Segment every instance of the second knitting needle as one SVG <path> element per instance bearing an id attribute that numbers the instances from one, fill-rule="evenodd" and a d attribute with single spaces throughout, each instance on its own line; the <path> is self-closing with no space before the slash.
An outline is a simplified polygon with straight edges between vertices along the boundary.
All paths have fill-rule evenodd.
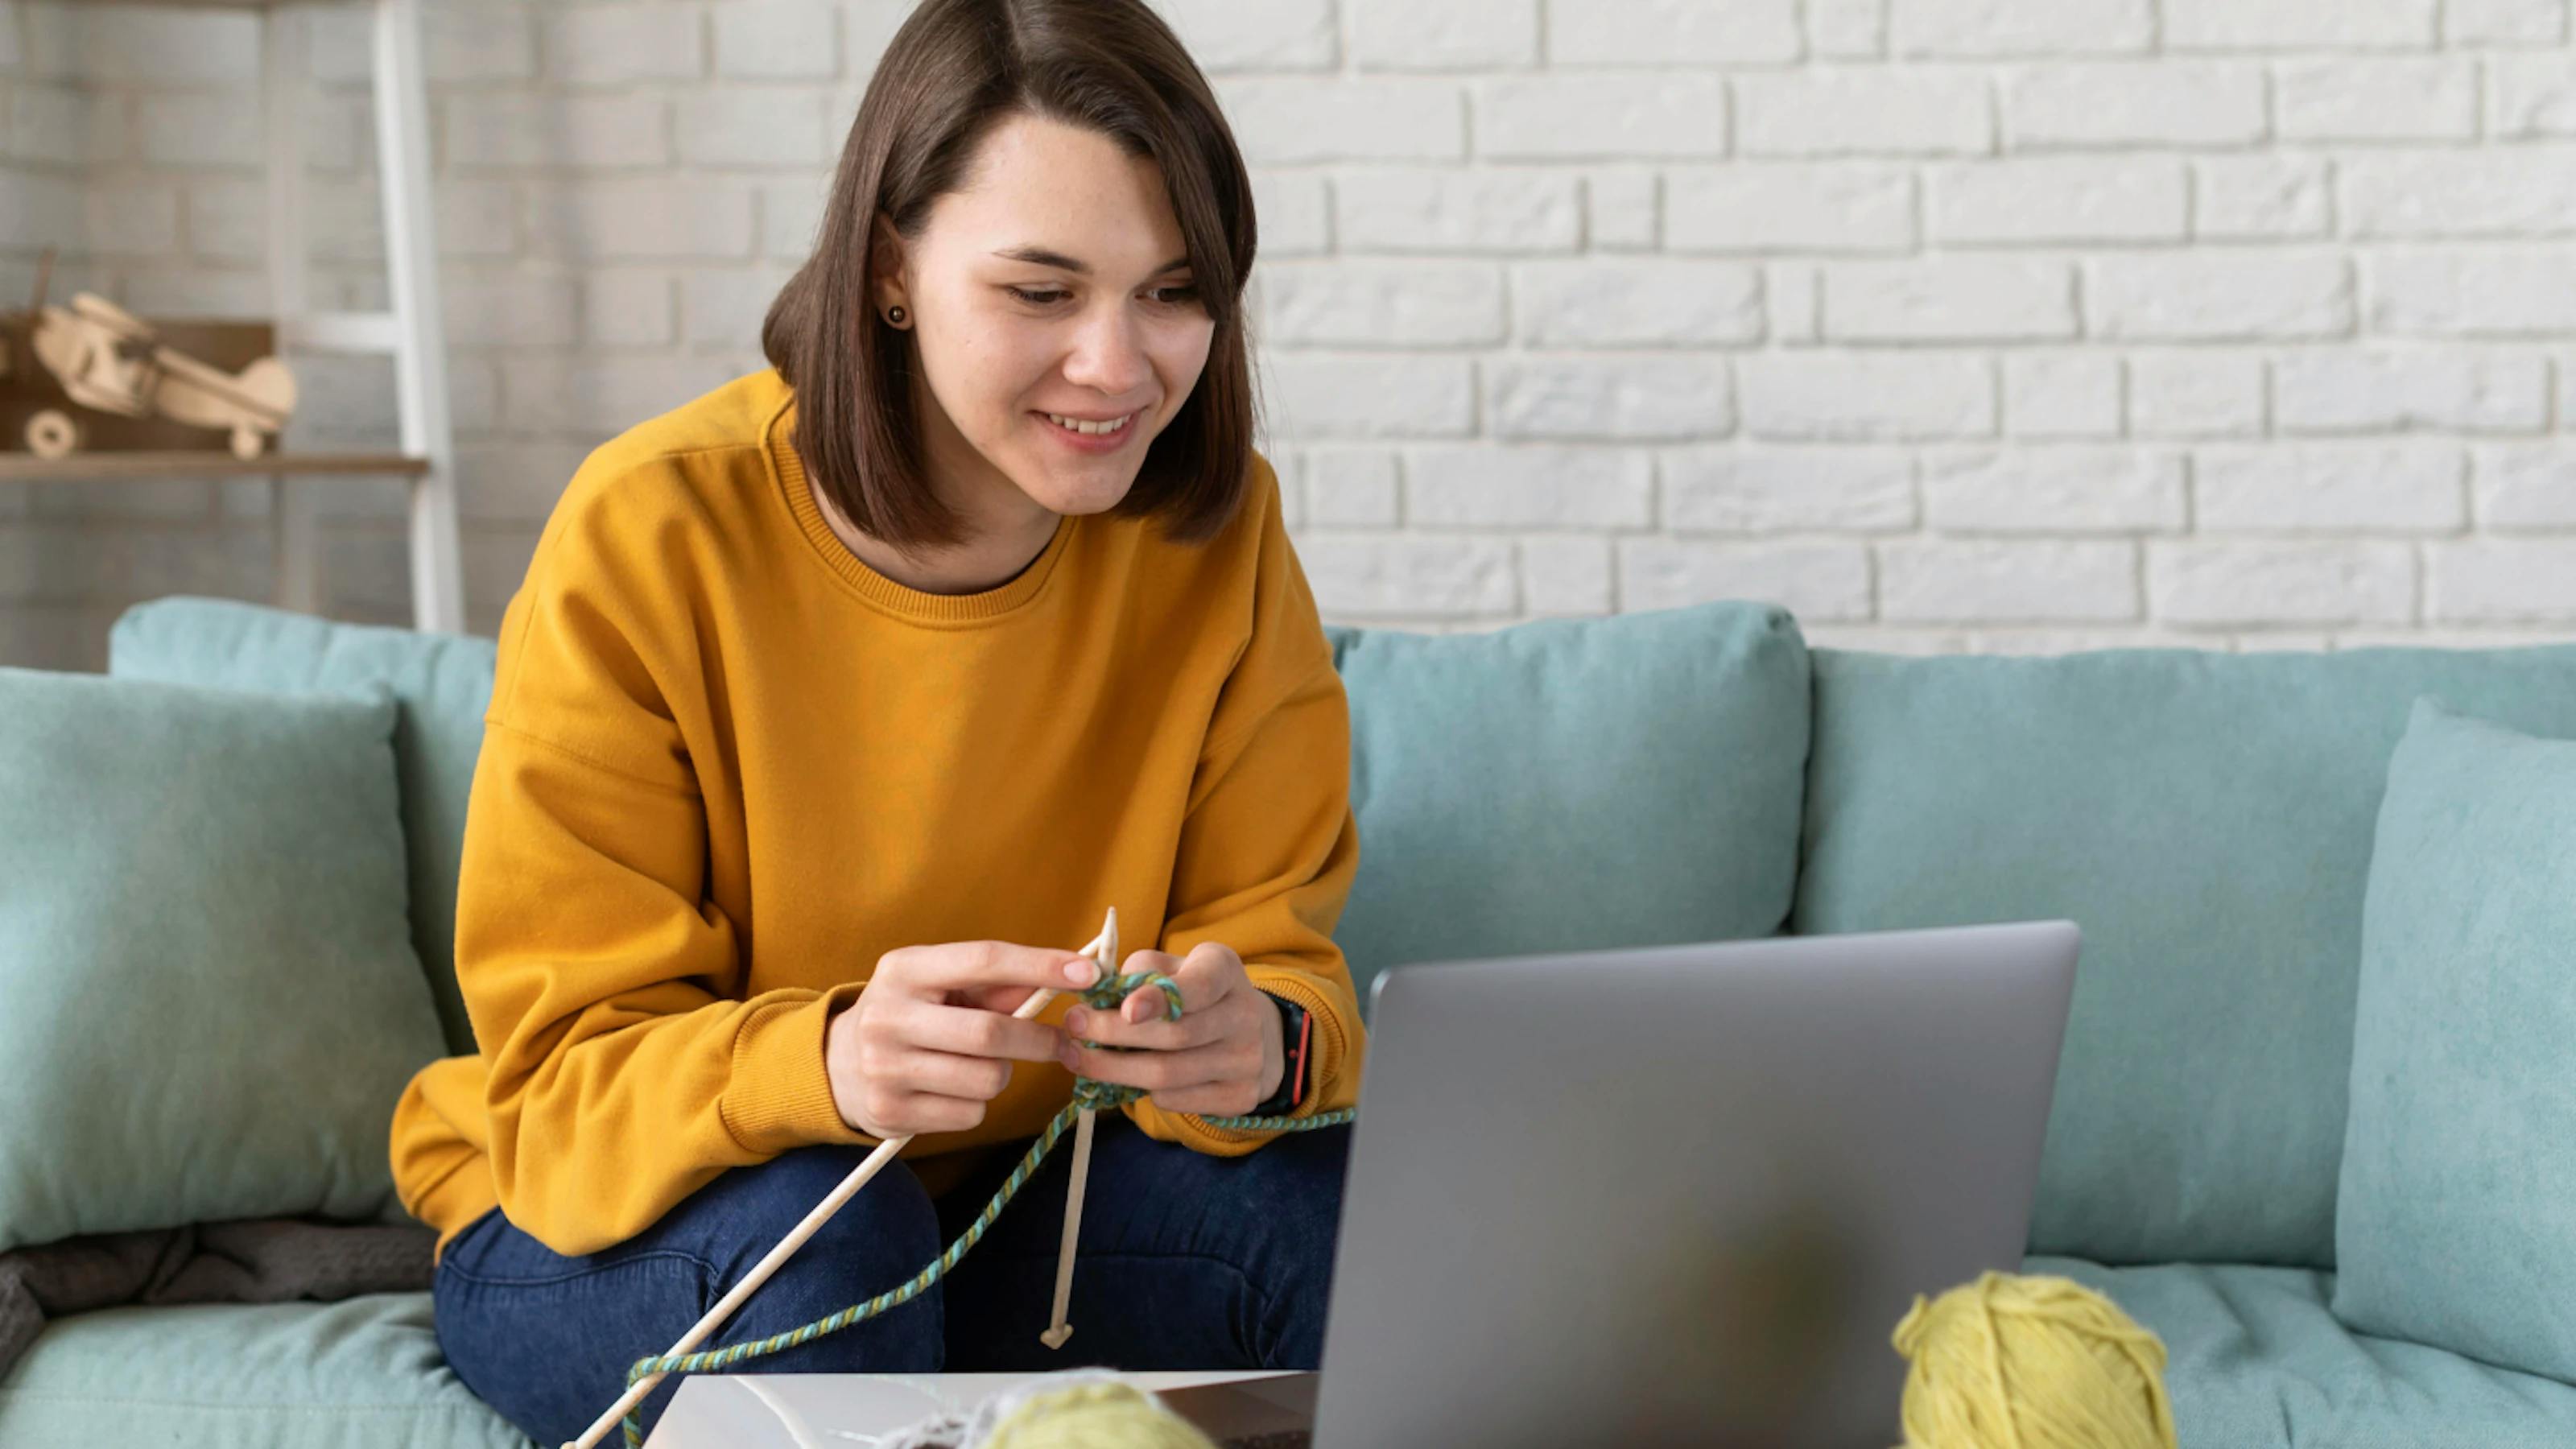
<path id="1" fill-rule="evenodd" d="M 1079 1227 L 1093 1138 L 1095 1112 L 1086 1108 L 1078 1112 L 1050 1326 L 1041 1336 L 1041 1342 L 1051 1349 L 1060 1349 L 1073 1331 L 1067 1318 Z M 1120 957 L 1115 912 L 1112 907 L 1101 939 L 1104 982 L 1115 974 Z"/>

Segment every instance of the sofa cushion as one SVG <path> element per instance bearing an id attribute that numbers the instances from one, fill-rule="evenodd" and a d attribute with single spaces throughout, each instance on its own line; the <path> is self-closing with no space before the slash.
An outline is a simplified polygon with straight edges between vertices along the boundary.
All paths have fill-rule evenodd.
<path id="1" fill-rule="evenodd" d="M 2024 1271 L 2068 1276 L 2107 1295 L 2164 1341 L 2169 1357 L 2165 1377 L 2182 1449 L 2559 1449 L 2576 1441 L 2576 1386 L 2485 1365 L 2437 1348 L 2353 1333 L 2330 1313 L 2334 1275 L 2290 1268 L 2180 1264 L 2122 1269 L 2062 1258 L 2033 1258 Z"/>
<path id="2" fill-rule="evenodd" d="M 335 1449 L 360 1444 L 388 1449 L 527 1449 L 528 1439 L 468 1390 L 445 1364 L 433 1328 L 429 1292 L 369 1294 L 339 1302 L 120 1308 L 62 1318 L 48 1325 L 0 1384 L 0 1445 L 185 1445 L 195 1449 Z"/>
<path id="3" fill-rule="evenodd" d="M 2576 1380 L 2576 1217 L 2576 967 L 2576 740 L 2536 738 L 2457 714 L 2430 696 L 2419 701 L 2390 765 L 2365 902 L 2349 1129 L 2338 1203 L 2336 1313 L 2357 1328 L 2446 1348 L 2510 1368 Z"/>
<path id="4" fill-rule="evenodd" d="M 2032 1224 L 2032 1249 L 2114 1262 L 2213 1261 L 2329 1265 L 2348 1091 L 2363 896 L 2388 760 L 2417 694 L 2436 692 L 2462 709 L 2540 734 L 2576 734 L 2576 646 L 2496 650 L 2395 649 L 2232 655 L 2186 650 L 2115 650 L 2065 656 L 1905 658 L 1819 649 L 1805 854 L 1793 929 L 1813 933 L 2070 917 L 2085 937 Z"/>
<path id="5" fill-rule="evenodd" d="M 1357 878 L 1336 932 L 1365 1005 L 1377 972 L 1405 962 L 1767 936 L 1778 932 L 1791 904 L 1807 742 L 1808 681 L 1805 644 L 1785 610 L 1751 603 L 1720 603 L 1594 619 L 1541 621 L 1483 633 L 1431 635 L 1338 626 L 1328 629 L 1349 701 L 1353 736 L 1351 798 L 1362 838 Z"/>
<path id="6" fill-rule="evenodd" d="M 394 742 L 407 851 L 413 941 L 430 983 L 448 1052 L 465 1055 L 476 1050 L 454 976 L 454 920 L 466 805 L 492 684 L 496 645 L 488 639 L 339 623 L 238 601 L 175 596 L 135 605 L 110 631 L 110 675 L 266 690 L 322 689 L 381 683 L 392 691 L 399 705 Z"/>
<path id="7" fill-rule="evenodd" d="M 438 1023 L 410 940 L 390 737 L 395 707 L 385 694 L 264 693 L 0 668 L 0 1065 L 0 1249 L 88 1234 L 307 1212 L 353 1220 L 397 1211 L 388 1165 L 389 1114 L 410 1074 L 442 1052 Z"/>

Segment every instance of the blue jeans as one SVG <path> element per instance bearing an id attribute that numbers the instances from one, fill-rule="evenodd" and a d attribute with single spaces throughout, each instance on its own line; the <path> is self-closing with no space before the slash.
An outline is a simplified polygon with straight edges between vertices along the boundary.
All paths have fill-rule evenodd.
<path id="1" fill-rule="evenodd" d="M 931 1291 L 876 1318 L 737 1367 L 736 1372 L 912 1372 L 1051 1369 L 1092 1364 L 1129 1370 L 1318 1367 L 1350 1128 L 1286 1134 L 1244 1158 L 1218 1158 L 1148 1138 L 1119 1113 L 1099 1116 L 1069 1317 L 1076 1333 L 1061 1353 L 1045 1348 L 1072 1140 L 1070 1132 L 966 1259 Z M 816 1145 L 722 1174 L 629 1241 L 587 1256 L 563 1257 L 490 1211 L 449 1242 L 434 1276 L 435 1327 L 447 1361 L 468 1387 L 544 1446 L 571 1441 L 624 1392 L 632 1363 L 666 1350 L 866 1156 L 866 1148 Z M 935 1202 L 904 1163 L 894 1162 L 836 1214 L 702 1349 L 767 1337 L 822 1318 L 909 1280 L 970 1222 L 1017 1159 L 999 1154 L 986 1170 Z M 642 1406 L 648 1429 L 683 1380 L 660 1383 Z"/>

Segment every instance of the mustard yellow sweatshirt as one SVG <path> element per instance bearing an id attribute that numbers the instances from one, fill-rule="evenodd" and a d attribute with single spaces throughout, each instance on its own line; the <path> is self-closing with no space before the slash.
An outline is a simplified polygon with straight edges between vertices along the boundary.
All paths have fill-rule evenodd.
<path id="1" fill-rule="evenodd" d="M 741 378 L 612 440 L 585 460 L 551 516 L 499 632 L 497 670 L 463 841 L 455 962 L 480 1053 L 431 1063 L 410 1082 L 392 1121 L 391 1165 L 403 1204 L 447 1241 L 491 1207 L 560 1254 L 586 1254 L 626 1241 L 718 1174 L 811 1143 L 871 1144 L 837 1114 L 824 1067 L 826 1017 L 858 996 L 880 955 L 900 946 L 987 938 L 1074 950 L 1117 908 L 1124 950 L 1230 945 L 1261 988 L 1300 1002 L 1315 1018 L 1309 1115 L 1355 1102 L 1364 1041 L 1346 963 L 1331 937 L 1357 868 L 1346 699 L 1264 461 L 1230 527 L 1205 546 L 1172 544 L 1149 521 L 1070 515 L 1024 573 L 981 594 L 936 595 L 901 586 L 858 561 L 827 526 L 792 447 L 793 395 L 773 368 Z M 1031 1138 L 1069 1098 L 1072 1078 L 1058 1063 L 1021 1063 L 976 1130 L 918 1136 L 903 1155 L 938 1193 L 991 1146 Z M 1148 1135 L 1221 1156 L 1250 1152 L 1267 1138 L 1157 1109 L 1148 1098 L 1124 1109 Z"/>

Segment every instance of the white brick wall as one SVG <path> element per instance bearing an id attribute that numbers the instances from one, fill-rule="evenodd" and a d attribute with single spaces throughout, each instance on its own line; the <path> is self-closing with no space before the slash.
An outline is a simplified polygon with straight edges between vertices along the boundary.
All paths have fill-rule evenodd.
<path id="1" fill-rule="evenodd" d="M 1441 631 L 1739 596 L 1787 602 L 1821 643 L 1904 650 L 2039 650 L 2169 642 L 2231 649 L 2576 637 L 2576 59 L 2567 0 L 1160 0 L 1211 73 L 1257 175 L 1264 245 L 1255 298 L 1267 423 L 1306 566 L 1330 618 Z M 428 10 L 434 141 L 473 625 L 492 628 L 564 479 L 597 441 L 752 366 L 764 304 L 809 247 L 848 119 L 907 0 L 457 0 Z M 26 295 L 40 248 L 63 246 L 54 295 L 85 286 L 161 314 L 264 309 L 256 22 L 229 12 L 0 0 L 0 299 Z M 268 563 L 264 489 L 183 483 L 0 489 L 0 663 L 95 666 L 108 622 L 127 601 L 182 589 L 263 597 Z M 309 141 L 323 301 L 373 306 L 383 294 L 363 11 L 313 11 Z M 334 612 L 399 621 L 407 607 L 399 489 L 357 481 L 328 490 Z M 383 445 L 392 438 L 388 368 L 312 362 L 296 445 Z"/>

